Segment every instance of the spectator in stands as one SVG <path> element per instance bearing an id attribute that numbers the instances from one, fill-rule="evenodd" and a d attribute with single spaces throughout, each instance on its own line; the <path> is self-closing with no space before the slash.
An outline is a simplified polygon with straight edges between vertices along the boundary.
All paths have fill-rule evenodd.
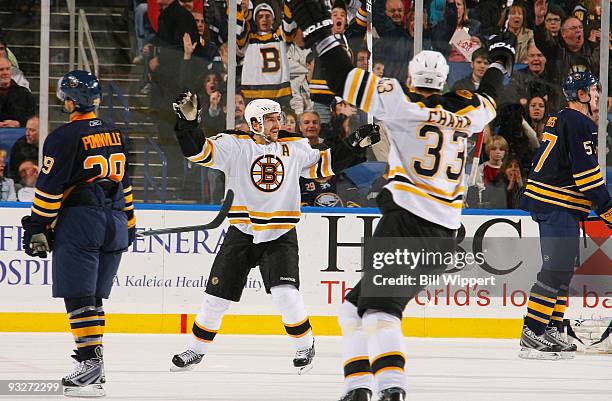
<path id="1" fill-rule="evenodd" d="M 381 78 L 383 77 L 384 73 L 384 63 L 381 61 L 375 61 L 373 62 L 372 73 L 375 75 Z"/>
<path id="2" fill-rule="evenodd" d="M 132 61 L 135 64 L 141 64 L 143 61 L 143 51 L 145 44 L 150 42 L 153 38 L 155 34 L 148 21 L 147 16 L 147 12 L 148 8 L 146 0 L 133 0 L 134 12 L 134 23 L 136 39 L 136 54 Z"/>
<path id="3" fill-rule="evenodd" d="M 536 24 L 534 36 L 536 45 L 543 53 L 558 85 L 571 71 L 593 71 L 597 76 L 599 68 L 599 56 L 597 47 L 585 40 L 583 26 L 579 19 L 575 17 L 568 17 L 561 23 L 560 41 L 549 40 L 545 34 L 542 25 L 542 21 L 547 14 L 545 1 L 541 0 L 536 0 L 534 7 L 536 19 Z"/>
<path id="4" fill-rule="evenodd" d="M 282 128 L 280 128 L 284 130 L 291 133 L 297 133 L 297 117 L 296 113 L 289 109 L 285 109 L 284 111 L 285 115 L 285 122 Z"/>
<path id="5" fill-rule="evenodd" d="M 207 136 L 213 136 L 220 132 L 224 131 L 226 126 L 226 116 L 223 105 L 225 98 L 220 90 L 214 88 L 209 95 L 206 106 L 203 110 L 202 127 Z"/>
<path id="6" fill-rule="evenodd" d="M 543 97 L 545 96 L 551 101 L 550 110 L 559 110 L 563 97 L 560 86 L 556 83 L 556 79 L 552 77 L 547 65 L 547 60 L 539 49 L 533 44 L 528 48 L 527 59 L 527 68 L 519 70 L 513 72 L 507 90 L 508 96 L 505 97 L 506 101 L 511 102 L 519 103 L 524 106 L 527 106 L 527 101 L 532 95 L 537 94 Z"/>
<path id="7" fill-rule="evenodd" d="M 25 160 L 19 166 L 19 174 L 20 178 L 19 187 L 16 186 L 17 200 L 21 202 L 33 202 L 34 198 L 36 182 L 39 174 L 39 169 L 37 163 L 33 161 Z"/>
<path id="8" fill-rule="evenodd" d="M 362 48 L 360 49 L 359 49 L 356 56 L 356 60 L 355 64 L 356 68 L 359 68 L 367 70 L 368 69 L 369 57 L 369 53 L 367 49 L 363 48 Z"/>
<path id="9" fill-rule="evenodd" d="M 385 66 L 385 76 L 397 78 L 400 82 L 406 82 L 408 64 L 406 60 L 412 59 L 414 44 L 414 21 L 415 17 L 414 10 L 410 11 L 407 16 L 408 23 L 406 28 L 403 24 L 405 15 L 404 3 L 400 0 L 389 0 L 385 1 L 375 1 L 373 5 L 373 25 L 381 40 L 374 44 L 374 59 L 380 62 Z M 454 5 L 445 8 L 444 20 L 429 29 L 427 22 L 427 15 L 424 16 L 423 49 L 441 50 L 448 47 L 448 42 L 453 34 L 456 23 L 457 10 Z M 368 13 L 362 8 L 359 12 L 355 22 L 362 18 L 358 24 L 362 27 L 363 33 L 365 33 L 365 17 Z M 359 66 L 359 54 L 357 63 Z"/>
<path id="10" fill-rule="evenodd" d="M 158 142 L 168 161 L 168 176 L 173 177 L 181 177 L 183 173 L 183 158 L 174 134 L 175 115 L 170 105 L 177 95 L 182 90 L 181 81 L 177 75 L 180 71 L 184 52 L 184 34 L 187 33 L 192 43 L 199 43 L 199 37 L 196 23 L 190 11 L 183 7 L 178 0 L 157 0 L 162 10 L 158 19 L 158 30 L 155 36 L 153 43 L 157 52 L 157 57 L 153 58 L 149 64 L 151 71 L 152 86 L 151 95 L 151 106 L 154 112 L 153 117 L 158 129 Z M 180 197 L 180 192 L 170 192 L 174 196 Z M 151 53 L 151 48 L 147 47 Z"/>
<path id="11" fill-rule="evenodd" d="M 10 157 L 9 176 L 15 180 L 19 180 L 19 167 L 22 162 L 27 160 L 34 161 L 38 161 L 39 149 L 39 117 L 36 115 L 27 120 L 26 125 L 26 130 L 25 135 L 16 141 L 10 151 Z"/>
<path id="12" fill-rule="evenodd" d="M 477 48 L 482 47 L 481 39 L 478 37 L 480 28 L 480 22 L 474 19 L 470 19 L 468 15 L 467 9 L 465 4 L 465 0 L 450 0 L 447 4 L 447 8 L 454 3 L 456 7 L 457 12 L 456 22 L 454 31 L 463 30 L 467 32 L 470 35 L 473 46 Z M 448 60 L 454 62 L 467 62 L 466 58 L 454 46 L 450 46 L 450 52 L 443 52 L 443 54 L 448 55 Z"/>
<path id="13" fill-rule="evenodd" d="M 308 139 L 310 145 L 314 147 L 322 143 L 322 139 L 320 137 L 321 127 L 320 118 L 317 112 L 313 111 L 307 111 L 302 113 L 299 117 L 298 121 L 299 131 L 304 137 Z"/>
<path id="14" fill-rule="evenodd" d="M 500 21 L 500 30 L 503 30 L 504 26 L 507 22 L 508 31 L 512 32 L 517 37 L 517 44 L 515 48 L 516 52 L 515 59 L 515 63 L 525 63 L 527 60 L 527 55 L 529 47 L 534 43 L 533 31 L 527 28 L 526 13 L 525 7 L 520 3 L 515 3 L 510 8 L 507 21 Z"/>
<path id="15" fill-rule="evenodd" d="M 240 93 L 236 93 L 235 96 L 235 117 L 236 125 L 243 124 L 241 123 L 246 123 L 244 115 L 246 104 L 245 98 Z M 246 132 L 249 132 L 249 129 L 247 129 Z"/>
<path id="16" fill-rule="evenodd" d="M 0 150 L 0 201 L 17 201 L 14 182 L 11 178 L 7 178 L 4 173 L 6 165 L 5 163 L 6 157 L 6 150 Z"/>
<path id="17" fill-rule="evenodd" d="M 312 78 L 312 73 L 308 78 L 309 70 L 307 61 L 310 57 L 310 63 L 313 63 L 313 58 L 311 50 L 305 47 L 301 30 L 298 28 L 294 37 L 294 42 L 287 48 L 287 54 L 290 70 L 290 81 L 292 93 L 292 97 L 290 101 L 290 107 L 297 113 L 301 113 L 306 109 L 311 109 L 310 93 L 310 89 L 307 81 Z M 310 71 L 315 67 L 313 66 Z"/>
<path id="18" fill-rule="evenodd" d="M 508 143 L 502 136 L 493 136 L 488 138 L 485 144 L 485 152 L 488 158 L 486 162 L 482 163 L 478 166 L 478 170 L 476 178 L 476 184 L 481 192 L 482 191 L 496 180 L 501 170 L 502 165 L 508 153 Z"/>
<path id="19" fill-rule="evenodd" d="M 11 72 L 11 62 L 6 58 L 0 58 L 0 128 L 15 128 L 25 126 L 27 119 L 36 113 L 37 107 L 36 100 L 29 90 L 19 85 L 12 79 Z"/>
<path id="20" fill-rule="evenodd" d="M 594 46 L 598 46 L 600 42 L 601 34 L 601 22 L 599 21 L 594 21 L 590 24 L 589 24 L 587 36 L 587 40 Z"/>
<path id="21" fill-rule="evenodd" d="M 314 68 L 312 78 L 309 82 L 310 95 L 313 105 L 313 110 L 318 113 L 322 124 L 328 123 L 331 119 L 330 106 L 334 98 L 334 94 L 328 86 L 325 77 L 325 70 L 320 62 L 318 62 L 318 56 L 315 49 L 314 54 Z M 342 41 L 345 49 L 350 54 L 349 42 L 344 35 L 348 23 L 346 5 L 343 0 L 336 0 L 332 5 L 331 20 L 332 18 L 332 33 Z"/>
<path id="22" fill-rule="evenodd" d="M 524 189 L 525 183 L 523 172 L 519 160 L 515 157 L 509 157 L 501 168 L 502 172 L 501 176 L 505 185 L 506 195 L 506 208 L 511 209 L 515 209 L 519 208 L 520 197 Z"/>
<path id="23" fill-rule="evenodd" d="M 11 74 L 12 78 L 17 84 L 26 88 L 30 91 L 30 85 L 28 81 L 23 73 L 19 68 L 17 60 L 13 54 L 8 47 L 8 45 L 4 39 L 0 37 L 0 58 L 4 58 L 8 59 L 11 63 Z"/>
<path id="24" fill-rule="evenodd" d="M 566 15 L 561 8 L 555 5 L 549 4 L 548 8 L 544 12 L 544 32 L 546 40 L 550 41 L 559 40 L 559 35 L 561 28 L 561 21 L 565 19 Z M 534 4 L 535 14 L 534 26 L 541 25 L 541 17 L 539 18 L 537 14 L 539 9 Z M 534 32 L 534 41 L 535 39 L 535 30 Z M 540 10 L 541 13 L 544 10 Z"/>
<path id="25" fill-rule="evenodd" d="M 527 116 L 526 120 L 528 124 L 534 131 L 538 141 L 542 141 L 542 135 L 544 128 L 546 122 L 545 117 L 547 113 L 547 102 L 545 97 L 535 95 L 529 99 L 527 103 L 527 110 L 526 114 Z"/>
<path id="26" fill-rule="evenodd" d="M 198 30 L 198 40 L 194 43 L 189 34 L 185 33 L 183 36 L 183 58 L 180 67 L 180 86 L 183 88 L 191 88 L 195 85 L 198 89 L 198 94 L 202 95 L 200 90 L 202 81 L 206 87 L 208 81 L 211 77 L 211 70 L 214 66 L 214 62 L 220 60 L 219 54 L 215 45 L 205 39 L 205 28 L 202 14 L 198 12 L 191 12 L 197 24 Z M 207 100 L 210 95 L 210 91 L 207 91 L 202 98 Z M 216 86 L 219 87 L 220 82 L 220 78 L 216 76 Z"/>
<path id="27" fill-rule="evenodd" d="M 283 14 L 281 26 L 275 27 L 275 13 L 273 8 L 270 4 L 263 2 L 258 4 L 251 13 L 244 1 L 238 16 L 238 22 L 244 21 L 242 27 L 238 30 L 237 41 L 238 46 L 244 55 L 244 59 L 241 77 L 241 91 L 247 103 L 251 100 L 259 98 L 265 98 L 277 101 L 284 107 L 289 107 L 292 94 L 290 82 L 290 70 L 287 55 L 287 44 L 292 42 L 298 26 L 292 19 L 286 6 Z M 253 20 L 255 26 L 252 31 Z"/>
<path id="28" fill-rule="evenodd" d="M 488 58 L 488 53 L 486 48 L 480 48 L 472 53 L 472 60 L 470 65 L 472 70 L 470 74 L 454 83 L 452 89 L 455 90 L 468 90 L 473 92 L 477 90 L 483 76 L 489 65 Z"/>

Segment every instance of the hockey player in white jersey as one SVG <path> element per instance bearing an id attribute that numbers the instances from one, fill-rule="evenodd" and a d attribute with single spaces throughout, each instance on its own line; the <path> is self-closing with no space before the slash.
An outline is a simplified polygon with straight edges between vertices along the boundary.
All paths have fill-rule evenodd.
<path id="1" fill-rule="evenodd" d="M 339 96 L 384 122 L 390 142 L 389 163 L 389 181 L 377 199 L 382 215 L 375 232 L 374 237 L 435 238 L 449 239 L 453 242 L 460 224 L 466 144 L 466 138 L 484 128 L 495 116 L 495 99 L 501 88 L 503 76 L 512 70 L 516 38 L 508 33 L 490 39 L 489 48 L 491 64 L 483 79 L 477 92 L 461 91 L 440 95 L 450 69 L 441 53 L 426 51 L 417 54 L 409 64 L 410 93 L 406 95 L 397 79 L 381 78 L 353 66 L 330 29 L 329 10 L 324 0 L 286 0 L 295 20 L 303 31 L 306 45 L 316 49 L 325 68 L 328 86 Z M 339 313 L 339 322 L 343 335 L 343 355 L 346 392 L 340 401 L 370 401 L 374 390 L 379 390 L 379 401 L 404 401 L 406 392 L 405 356 L 401 325 L 402 314 L 408 302 L 423 287 L 411 286 L 404 297 L 362 297 L 360 281 L 347 295 Z M 427 274 L 443 272 L 445 265 L 428 266 Z M 426 270 L 418 264 L 409 274 L 417 277 Z"/>
<path id="2" fill-rule="evenodd" d="M 299 178 L 323 178 L 361 161 L 363 148 L 380 139 L 377 129 L 362 128 L 350 135 L 347 141 L 338 141 L 330 148 L 322 151 L 311 148 L 306 138 L 280 130 L 282 119 L 281 107 L 277 102 L 266 99 L 252 100 L 245 109 L 245 117 L 252 132 L 228 131 L 208 139 L 198 126 L 201 112 L 197 96 L 188 92 L 181 95 L 173 105 L 177 114 L 176 135 L 184 155 L 193 163 L 223 171 L 226 177 L 226 188 L 235 191 L 234 202 L 228 215 L 230 226 L 211 269 L 202 305 L 193 325 L 187 351 L 173 356 L 171 370 L 177 371 L 189 369 L 200 363 L 220 327 L 222 318 L 232 302 L 240 300 L 250 269 L 259 266 L 266 291 L 271 294 L 273 304 L 280 312 L 287 334 L 292 337 L 296 351 L 293 365 L 299 374 L 310 370 L 315 352 L 313 334 L 299 289 L 298 244 L 295 226 L 300 218 L 300 193 Z"/>

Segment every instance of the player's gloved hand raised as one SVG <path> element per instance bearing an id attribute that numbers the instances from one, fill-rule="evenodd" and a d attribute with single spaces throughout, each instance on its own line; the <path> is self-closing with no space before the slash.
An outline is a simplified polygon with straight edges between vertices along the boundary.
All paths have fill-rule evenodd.
<path id="1" fill-rule="evenodd" d="M 32 221 L 30 216 L 23 216 L 22 221 L 23 232 L 22 239 L 22 246 L 27 255 L 36 257 L 47 258 L 47 252 L 52 251 L 53 237 L 52 231 L 44 229 L 45 227 Z"/>
<path id="2" fill-rule="evenodd" d="M 323 0 L 286 0 L 287 5 L 291 11 L 293 18 L 302 30 L 305 44 L 309 49 L 319 42 L 329 37 L 333 38 L 331 28 L 332 27 L 331 12 L 327 1 Z"/>
<path id="3" fill-rule="evenodd" d="M 375 124 L 367 124 L 360 127 L 348 135 L 345 140 L 348 145 L 352 148 L 357 149 L 361 149 L 366 148 L 381 141 L 380 130 L 379 125 Z"/>
<path id="4" fill-rule="evenodd" d="M 489 62 L 494 63 L 496 62 L 504 66 L 507 75 L 510 76 L 513 68 L 516 51 L 516 45 L 517 41 L 515 35 L 508 31 L 506 31 L 499 34 L 491 35 L 488 40 L 488 48 Z"/>
<path id="5" fill-rule="evenodd" d="M 189 91 L 186 92 L 181 93 L 177 99 L 173 103 L 173 108 L 178 118 L 185 121 L 201 123 L 201 104 L 196 94 Z"/>

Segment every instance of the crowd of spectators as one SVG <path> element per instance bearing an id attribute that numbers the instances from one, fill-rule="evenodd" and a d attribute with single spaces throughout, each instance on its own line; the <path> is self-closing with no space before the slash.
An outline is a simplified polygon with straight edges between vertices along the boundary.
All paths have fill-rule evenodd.
<path id="1" fill-rule="evenodd" d="M 282 0 L 237 0 L 236 38 L 228 38 L 228 3 L 222 0 L 133 0 L 135 42 L 133 62 L 144 66 L 141 93 L 150 95 L 151 116 L 158 129 L 158 141 L 167 158 L 170 176 L 183 177 L 183 187 L 174 196 L 216 202 L 223 196 L 223 175 L 210 169 L 198 174 L 183 158 L 173 133 L 174 115 L 168 106 L 179 92 L 188 89 L 198 94 L 202 105 L 202 127 L 208 137 L 226 130 L 228 63 L 228 40 L 236 41 L 238 47 L 233 129 L 248 131 L 243 111 L 249 100 L 262 97 L 274 99 L 280 102 L 286 114 L 285 130 L 303 135 L 313 147 L 324 148 L 368 121 L 368 116 L 335 96 L 328 87 L 317 54 L 304 47 L 302 34 Z M 486 43 L 488 36 L 507 29 L 517 36 L 516 67 L 498 104 L 498 116 L 484 131 L 485 149 L 479 166 L 469 166 L 478 170 L 476 183 L 467 195 L 468 207 L 515 208 L 548 117 L 566 104 L 560 86 L 570 71 L 589 70 L 598 76 L 600 45 L 612 50 L 612 40 L 601 40 L 601 0 L 546 1 L 538 0 L 424 0 L 423 48 L 442 52 L 450 63 L 451 71 L 446 90 L 477 90 L 488 65 Z M 372 8 L 372 47 L 368 46 L 365 0 L 336 0 L 332 2 L 332 30 L 342 41 L 357 67 L 367 68 L 371 61 L 373 73 L 408 82 L 408 62 L 413 55 L 415 31 L 415 9 L 411 0 L 374 0 Z M 0 127 L 26 127 L 26 135 L 18 141 L 10 155 L 10 165 L 0 171 L 3 198 L 18 197 L 19 190 L 5 190 L 11 180 L 23 190 L 29 188 L 39 141 L 34 133 L 36 104 L 15 57 L 0 38 Z M 370 150 L 364 160 L 376 167 L 354 172 L 341 173 L 329 180 L 305 180 L 301 183 L 304 205 L 335 206 L 372 206 L 375 195 L 384 181 L 384 171 L 377 167 L 386 161 L 388 143 L 382 126 L 382 141 Z M 194 188 L 194 179 L 203 180 L 204 188 Z M 468 143 L 468 151 L 473 151 L 474 141 Z"/>
<path id="2" fill-rule="evenodd" d="M 0 148 L 0 201 L 17 201 L 32 202 L 34 195 L 34 188 L 38 174 L 38 153 L 39 125 L 37 113 L 38 109 L 37 98 L 31 93 L 29 82 L 20 69 L 16 55 L 12 52 L 6 40 L 0 36 L 0 143 L 3 139 L 2 136 L 12 137 L 5 130 L 15 130 L 18 134 L 25 130 L 25 134 L 16 140 L 9 149 Z"/>
<path id="3" fill-rule="evenodd" d="M 525 182 L 548 115 L 566 105 L 561 89 L 562 81 L 571 71 L 589 70 L 599 75 L 599 61 L 601 0 L 569 1 L 528 0 L 508 2 L 500 0 L 430 0 L 424 2 L 423 48 L 439 51 L 445 55 L 451 66 L 451 77 L 445 90 L 477 90 L 488 65 L 485 45 L 488 36 L 507 29 L 517 36 L 516 68 L 498 105 L 498 117 L 484 132 L 487 147 L 478 170 L 478 180 L 466 203 L 471 207 L 516 207 L 519 194 Z M 298 132 L 308 139 L 312 147 L 322 147 L 367 122 L 367 116 L 334 96 L 327 86 L 317 55 L 304 47 L 301 33 L 281 0 L 239 0 L 237 11 L 237 69 L 234 129 L 247 130 L 243 113 L 245 103 L 254 98 L 265 97 L 279 101 L 288 117 L 285 129 Z M 211 136 L 225 129 L 226 115 L 228 4 L 222 0 L 199 1 L 161 0 L 135 1 L 135 20 L 138 48 L 135 60 L 144 62 L 147 68 L 146 92 L 151 91 L 152 106 L 156 109 L 162 147 L 171 156 L 176 144 L 172 138 L 172 118 L 167 105 L 181 88 L 196 91 L 202 100 L 204 131 Z M 375 0 L 372 7 L 372 54 L 368 51 L 366 6 L 359 0 L 332 0 L 332 30 L 343 42 L 357 67 L 366 68 L 371 61 L 373 73 L 408 82 L 407 65 L 413 54 L 415 17 L 413 2 L 406 0 Z M 355 188 L 363 183 L 351 181 L 344 173 L 331 179 L 318 181 L 303 180 L 302 187 L 304 205 L 367 205 L 367 201 L 356 202 L 338 187 Z M 367 161 L 386 161 L 385 137 L 369 154 Z M 147 6 L 149 23 L 143 23 Z"/>

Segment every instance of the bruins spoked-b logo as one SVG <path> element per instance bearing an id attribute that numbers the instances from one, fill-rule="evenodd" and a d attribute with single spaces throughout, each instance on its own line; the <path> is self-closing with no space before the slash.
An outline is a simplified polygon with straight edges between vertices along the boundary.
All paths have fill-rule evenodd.
<path id="1" fill-rule="evenodd" d="M 251 177 L 252 181 L 257 188 L 264 192 L 275 192 L 281 185 L 284 178 L 284 166 L 280 158 L 274 155 L 268 154 L 256 159 L 251 168 Z"/>

